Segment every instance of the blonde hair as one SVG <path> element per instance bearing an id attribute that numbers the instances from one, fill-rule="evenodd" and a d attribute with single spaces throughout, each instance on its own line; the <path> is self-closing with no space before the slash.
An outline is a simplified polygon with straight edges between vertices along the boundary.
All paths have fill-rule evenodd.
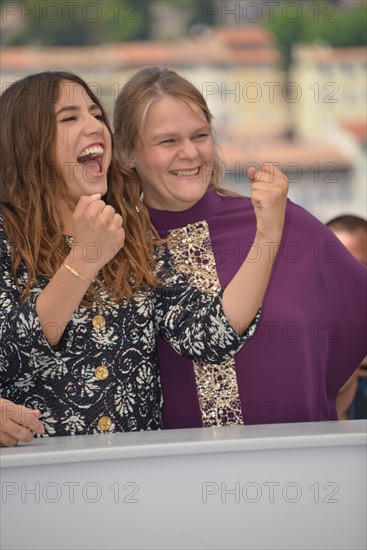
<path id="1" fill-rule="evenodd" d="M 140 181 L 136 173 L 133 169 L 134 155 L 142 143 L 143 128 L 147 112 L 152 102 L 161 99 L 166 95 L 173 96 L 186 102 L 192 102 L 202 110 L 213 134 L 212 122 L 213 117 L 203 96 L 197 88 L 190 82 L 169 68 L 147 67 L 137 72 L 126 82 L 116 100 L 113 119 L 115 143 L 118 157 L 124 164 L 131 176 L 131 183 L 139 188 L 140 194 L 142 190 Z M 215 153 L 209 187 L 215 189 L 223 194 L 234 195 L 231 191 L 221 187 L 219 183 L 220 175 L 220 160 L 217 146 L 215 146 Z"/>
<path id="2" fill-rule="evenodd" d="M 31 284 L 40 276 L 52 277 L 59 268 L 67 253 L 58 203 L 61 198 L 72 204 L 67 185 L 55 160 L 56 124 L 54 106 L 59 97 L 61 81 L 72 81 L 83 87 L 92 101 L 101 109 L 104 121 L 112 138 L 112 132 L 100 101 L 84 81 L 72 73 L 58 71 L 35 74 L 13 83 L 0 97 L 0 145 L 1 149 L 0 170 L 0 212 L 2 216 L 4 229 L 12 245 L 12 274 L 17 281 L 17 269 L 21 261 L 25 263 L 28 274 L 27 284 L 23 296 L 24 300 L 29 296 Z M 132 188 L 125 188 L 124 177 L 128 177 L 113 156 L 108 173 L 108 190 L 104 200 L 123 216 L 126 238 L 124 246 L 114 258 L 102 268 L 100 280 L 103 287 L 113 299 L 118 300 L 125 296 L 130 297 L 142 287 L 157 284 L 153 271 L 154 264 L 153 247 L 154 238 L 148 216 L 142 211 L 138 211 L 139 198 Z M 96 293 L 91 289 L 90 294 Z"/>

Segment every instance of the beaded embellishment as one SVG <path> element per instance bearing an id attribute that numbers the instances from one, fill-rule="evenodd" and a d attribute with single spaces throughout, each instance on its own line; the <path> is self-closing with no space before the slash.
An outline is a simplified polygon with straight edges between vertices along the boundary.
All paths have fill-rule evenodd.
<path id="1" fill-rule="evenodd" d="M 194 362 L 194 369 L 197 387 L 200 410 L 204 427 L 217 426 L 232 426 L 244 423 L 236 375 L 234 358 L 229 361 L 216 365 L 199 362 Z M 203 292 L 213 296 L 221 290 L 220 282 L 217 274 L 215 259 L 211 243 L 208 224 L 204 220 L 171 231 L 168 238 L 168 244 L 173 263 L 177 271 L 184 274 L 190 282 Z"/>

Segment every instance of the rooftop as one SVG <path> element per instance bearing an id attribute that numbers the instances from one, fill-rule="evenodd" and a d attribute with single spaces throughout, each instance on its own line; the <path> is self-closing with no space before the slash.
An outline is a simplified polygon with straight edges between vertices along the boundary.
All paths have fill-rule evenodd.
<path id="1" fill-rule="evenodd" d="M 280 59 L 279 54 L 274 47 L 272 36 L 262 29 L 233 28 L 222 28 L 218 27 L 208 34 L 202 36 L 183 39 L 177 42 L 133 41 L 122 43 L 105 44 L 101 46 L 69 47 L 3 47 L 1 65 L 2 71 L 28 71 L 67 68 L 72 71 L 77 69 L 99 71 L 151 65 L 170 66 L 191 66 L 203 64 L 214 65 L 247 65 L 278 64 Z"/>

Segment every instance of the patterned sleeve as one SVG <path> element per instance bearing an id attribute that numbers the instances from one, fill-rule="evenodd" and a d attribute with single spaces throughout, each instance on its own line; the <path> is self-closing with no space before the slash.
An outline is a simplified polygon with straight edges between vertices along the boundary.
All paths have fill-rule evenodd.
<path id="1" fill-rule="evenodd" d="M 22 299 L 22 289 L 25 283 L 25 273 L 20 274 L 20 289 L 16 284 L 11 272 L 11 248 L 5 234 L 0 219 L 0 343 L 0 373 L 2 377 L 13 378 L 28 371 L 30 363 L 36 353 L 42 354 L 46 360 L 52 360 L 54 349 L 49 344 L 42 330 L 35 308 L 36 299 L 41 289 L 31 292 L 31 296 L 23 304 Z"/>
<path id="2" fill-rule="evenodd" d="M 224 314 L 222 306 L 222 298 L 223 290 L 214 297 L 204 294 L 194 286 L 190 285 L 184 276 L 174 273 L 167 258 L 158 264 L 158 272 L 164 284 L 156 290 L 155 318 L 159 334 L 181 355 L 200 361 L 217 364 L 230 358 L 241 349 L 244 344 L 255 332 L 261 313 L 261 307 L 244 334 L 240 336 L 235 332 Z M 165 268 L 161 270 L 164 262 Z"/>

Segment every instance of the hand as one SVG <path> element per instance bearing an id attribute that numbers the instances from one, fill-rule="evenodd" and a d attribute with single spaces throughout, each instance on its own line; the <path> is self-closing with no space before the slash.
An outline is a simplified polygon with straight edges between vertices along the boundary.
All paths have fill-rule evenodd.
<path id="1" fill-rule="evenodd" d="M 39 419 L 41 412 L 38 410 L 30 409 L 20 405 L 18 405 L 6 399 L 0 398 L 0 416 L 1 420 L 0 425 L 0 445 L 2 446 L 9 447 L 16 446 L 19 441 L 26 442 L 31 442 L 35 434 L 40 434 L 44 433 L 44 425 Z"/>
<path id="2" fill-rule="evenodd" d="M 125 233 L 122 227 L 122 216 L 116 213 L 115 209 L 100 199 L 100 194 L 81 197 L 72 216 L 74 242 L 71 261 L 70 262 L 84 261 L 88 265 L 83 267 L 82 273 L 86 276 L 93 276 L 106 264 L 111 260 L 124 245 Z"/>
<path id="3" fill-rule="evenodd" d="M 280 241 L 284 223 L 288 185 L 288 180 L 284 174 L 275 166 L 270 163 L 263 163 L 259 171 L 254 167 L 249 167 L 247 173 L 249 179 L 252 183 L 251 194 L 251 199 L 255 212 L 257 224 L 257 237 L 274 242 Z"/>

